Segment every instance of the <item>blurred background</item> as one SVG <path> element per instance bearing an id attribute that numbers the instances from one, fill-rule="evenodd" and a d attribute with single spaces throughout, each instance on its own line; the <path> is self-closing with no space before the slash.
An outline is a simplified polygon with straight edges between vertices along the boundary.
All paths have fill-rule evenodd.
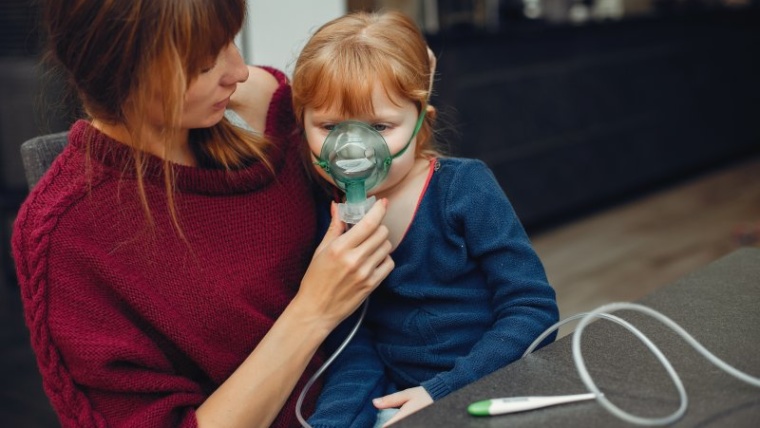
<path id="1" fill-rule="evenodd" d="M 290 74 L 300 47 L 320 24 L 351 10 L 399 9 L 417 19 L 439 61 L 433 103 L 439 109 L 440 140 L 449 154 L 483 159 L 490 165 L 528 231 L 557 292 L 562 318 L 614 300 L 634 300 L 742 246 L 760 246 L 760 0 L 319 0 L 251 0 L 248 23 L 236 40 L 249 63 L 275 66 Z M 20 144 L 33 136 L 66 130 L 76 116 L 76 106 L 59 78 L 39 63 L 43 45 L 37 0 L 1 0 L 0 7 L 0 255 L 0 420 L 13 427 L 54 427 L 58 425 L 42 390 L 22 318 L 9 246 L 10 233 L 15 214 L 28 192 L 19 153 Z"/>

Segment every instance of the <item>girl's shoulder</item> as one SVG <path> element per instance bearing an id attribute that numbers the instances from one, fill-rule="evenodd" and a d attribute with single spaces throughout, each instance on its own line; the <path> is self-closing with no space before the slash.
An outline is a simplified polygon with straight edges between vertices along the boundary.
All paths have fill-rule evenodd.
<path id="1" fill-rule="evenodd" d="M 489 168 L 483 160 L 473 158 L 451 157 L 438 157 L 433 170 L 440 175 L 470 180 L 485 174 L 492 174 Z"/>
<path id="2" fill-rule="evenodd" d="M 448 156 L 440 156 L 435 159 L 440 163 L 440 164 L 454 168 L 488 168 L 483 160 L 475 158 L 458 157 Z"/>

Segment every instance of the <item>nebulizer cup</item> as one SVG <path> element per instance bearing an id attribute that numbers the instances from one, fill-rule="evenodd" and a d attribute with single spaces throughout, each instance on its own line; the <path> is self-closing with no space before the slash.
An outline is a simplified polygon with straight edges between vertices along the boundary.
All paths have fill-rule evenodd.
<path id="1" fill-rule="evenodd" d="M 318 164 L 332 177 L 335 185 L 346 193 L 346 201 L 338 205 L 340 219 L 350 225 L 357 224 L 375 202 L 375 196 L 367 198 L 367 192 L 382 182 L 387 176 L 391 158 L 388 146 L 381 134 L 366 123 L 355 121 L 345 121 L 336 125 L 328 135 L 322 148 Z"/>

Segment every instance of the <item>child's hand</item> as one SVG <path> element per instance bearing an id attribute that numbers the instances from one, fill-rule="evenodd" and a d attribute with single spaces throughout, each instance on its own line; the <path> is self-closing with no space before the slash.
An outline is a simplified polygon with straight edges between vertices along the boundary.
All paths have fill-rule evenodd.
<path id="1" fill-rule="evenodd" d="M 433 403 L 433 399 L 422 386 L 418 386 L 401 391 L 382 397 L 372 400 L 375 407 L 379 409 L 396 408 L 400 408 L 399 412 L 390 419 L 387 423 L 383 425 L 383 428 L 387 427 L 401 419 Z"/>

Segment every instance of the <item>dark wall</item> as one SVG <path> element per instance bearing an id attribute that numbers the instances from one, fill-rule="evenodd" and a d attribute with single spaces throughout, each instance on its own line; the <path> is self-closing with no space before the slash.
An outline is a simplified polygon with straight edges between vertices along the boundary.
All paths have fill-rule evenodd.
<path id="1" fill-rule="evenodd" d="M 434 103 L 445 111 L 454 108 L 453 123 L 459 130 L 458 135 L 448 135 L 453 154 L 481 158 L 491 166 L 528 230 L 548 226 L 675 179 L 745 155 L 760 149 L 760 17 L 756 10 L 737 11 L 642 19 L 574 27 L 560 27 L 540 24 L 507 26 L 498 34 L 442 35 L 428 39 L 439 59 L 439 76 Z"/>
<path id="2" fill-rule="evenodd" d="M 35 55 L 39 50 L 40 45 L 39 26 L 38 26 L 40 19 L 35 0 L 2 0 L 0 3 L 0 57 L 19 56 L 28 56 Z"/>
<path id="3" fill-rule="evenodd" d="M 0 5 L 0 272 L 12 281 L 14 276 L 9 243 L 11 227 L 20 204 L 28 192 L 19 150 L 24 141 L 41 134 L 55 132 L 67 129 L 72 119 L 72 105 L 64 95 L 62 82 L 41 66 L 40 55 L 42 45 L 39 32 L 40 15 L 35 0 L 1 0 Z"/>

